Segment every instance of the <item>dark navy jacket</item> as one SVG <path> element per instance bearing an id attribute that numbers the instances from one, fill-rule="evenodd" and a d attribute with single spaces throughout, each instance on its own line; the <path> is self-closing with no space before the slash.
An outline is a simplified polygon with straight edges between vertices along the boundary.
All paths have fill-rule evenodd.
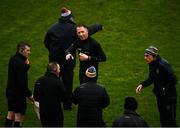
<path id="1" fill-rule="evenodd" d="M 50 61 L 55 61 L 59 63 L 59 64 L 63 66 L 65 65 L 67 68 L 67 66 L 74 67 L 75 63 L 75 59 L 74 61 L 66 61 L 65 58 L 65 52 L 68 47 L 73 43 L 76 38 L 76 26 L 74 22 L 70 20 L 61 20 L 60 18 L 59 22 L 56 23 L 51 26 L 48 31 L 45 37 L 44 43 L 46 48 L 48 49 L 49 53 L 49 57 Z M 71 53 L 74 55 L 75 55 L 75 52 Z"/>
<path id="2" fill-rule="evenodd" d="M 148 126 L 145 120 L 138 115 L 135 111 L 129 110 L 125 110 L 122 116 L 118 118 L 113 122 L 112 126 L 115 127 L 148 127 Z"/>
<path id="3" fill-rule="evenodd" d="M 141 83 L 144 86 L 142 87 L 146 87 L 154 83 L 154 87 L 153 91 L 157 97 L 161 96 L 170 97 L 177 97 L 176 87 L 177 81 L 176 76 L 173 71 L 171 66 L 165 59 L 158 57 L 157 59 L 150 64 L 149 65 L 149 75 L 148 79 L 147 79 Z"/>
<path id="4" fill-rule="evenodd" d="M 72 101 L 76 104 L 78 104 L 77 124 L 77 126 L 90 127 L 100 127 L 105 125 L 103 119 L 103 114 L 102 110 L 109 105 L 110 101 L 109 96 L 106 91 L 105 88 L 99 85 L 96 82 L 90 81 L 89 82 L 81 84 L 80 86 L 76 88 L 75 92 L 74 90 Z"/>

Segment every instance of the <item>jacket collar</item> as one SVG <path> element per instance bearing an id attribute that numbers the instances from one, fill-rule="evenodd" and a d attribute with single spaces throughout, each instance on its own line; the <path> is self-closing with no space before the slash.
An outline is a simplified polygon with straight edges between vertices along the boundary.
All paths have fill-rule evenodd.
<path id="1" fill-rule="evenodd" d="M 67 23 L 74 24 L 75 26 L 75 22 L 69 19 L 65 19 L 59 18 L 59 23 Z"/>
<path id="2" fill-rule="evenodd" d="M 125 109 L 124 112 L 124 114 L 129 114 L 139 116 L 136 112 L 136 111 Z"/>
<path id="3" fill-rule="evenodd" d="M 27 58 L 20 53 L 18 52 L 16 52 L 16 56 L 20 57 L 21 59 L 26 60 Z"/>
<path id="4" fill-rule="evenodd" d="M 148 65 L 153 66 L 154 66 L 158 64 L 161 59 L 161 57 L 157 57 L 153 62 Z"/>
<path id="5" fill-rule="evenodd" d="M 45 74 L 45 76 L 51 77 L 54 78 L 59 78 L 55 75 L 57 74 L 52 73 L 47 71 Z"/>

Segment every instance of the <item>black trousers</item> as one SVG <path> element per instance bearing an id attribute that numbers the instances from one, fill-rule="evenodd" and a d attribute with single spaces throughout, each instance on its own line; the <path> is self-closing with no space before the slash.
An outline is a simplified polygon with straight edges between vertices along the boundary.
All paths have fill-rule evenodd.
<path id="1" fill-rule="evenodd" d="M 157 101 L 158 109 L 160 113 L 160 118 L 161 126 L 164 127 L 175 127 L 177 126 L 176 119 L 176 112 L 177 98 L 175 97 L 157 97 Z"/>
<path id="2" fill-rule="evenodd" d="M 67 94 L 67 96 L 69 100 L 69 101 L 65 103 L 67 104 L 63 104 L 65 108 L 66 107 L 70 107 L 72 104 L 70 100 L 72 95 L 73 83 L 73 77 L 74 71 L 74 67 L 65 67 L 61 66 L 61 71 L 60 75 L 66 90 Z"/>

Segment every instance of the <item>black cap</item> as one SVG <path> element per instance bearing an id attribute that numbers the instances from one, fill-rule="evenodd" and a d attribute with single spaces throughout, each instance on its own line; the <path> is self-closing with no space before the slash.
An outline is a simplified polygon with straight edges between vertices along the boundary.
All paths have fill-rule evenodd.
<path id="1" fill-rule="evenodd" d="M 137 102 L 135 98 L 131 97 L 126 97 L 125 99 L 124 108 L 127 109 L 132 110 L 136 110 L 137 108 L 138 103 Z"/>

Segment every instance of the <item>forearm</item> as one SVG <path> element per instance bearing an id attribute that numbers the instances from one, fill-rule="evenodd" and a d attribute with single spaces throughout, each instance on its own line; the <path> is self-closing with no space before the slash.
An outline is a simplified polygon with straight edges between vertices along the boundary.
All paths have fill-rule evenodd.
<path id="1" fill-rule="evenodd" d="M 94 24 L 90 26 L 89 25 L 88 32 L 89 30 L 89 35 L 92 35 L 99 31 L 103 29 L 103 26 L 100 24 Z"/>
<path id="2" fill-rule="evenodd" d="M 70 54 L 77 49 L 78 43 L 76 41 L 65 51 L 65 55 Z"/>
<path id="3" fill-rule="evenodd" d="M 151 78 L 150 77 L 148 78 L 142 82 L 140 83 L 143 87 L 143 88 L 148 86 L 152 84 L 153 82 Z"/>

